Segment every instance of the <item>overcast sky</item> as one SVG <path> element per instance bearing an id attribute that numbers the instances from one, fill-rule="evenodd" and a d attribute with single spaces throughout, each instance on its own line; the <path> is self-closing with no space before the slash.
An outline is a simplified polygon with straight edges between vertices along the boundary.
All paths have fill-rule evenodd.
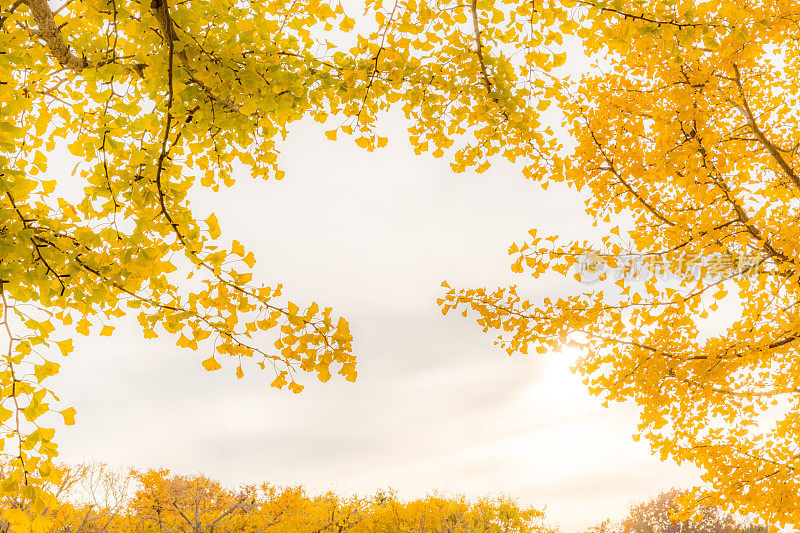
<path id="1" fill-rule="evenodd" d="M 215 210 L 227 241 L 238 239 L 256 253 L 256 277 L 269 283 L 283 282 L 294 301 L 330 305 L 350 321 L 359 363 L 358 382 L 311 383 L 300 396 L 269 388 L 263 375 L 253 373 L 237 382 L 230 365 L 220 372 L 206 373 L 199 362 L 209 355 L 176 348 L 171 336 L 145 341 L 133 317 L 121 320 L 113 338 L 76 338 L 76 349 L 52 384 L 65 402 L 78 408 L 78 425 L 60 433 L 62 459 L 69 461 L 99 460 L 120 466 L 167 467 L 181 473 L 203 472 L 229 483 L 268 481 L 278 484 L 303 484 L 312 491 L 335 490 L 364 493 L 392 486 L 403 499 L 416 498 L 434 490 L 477 496 L 506 494 L 547 509 L 548 517 L 569 533 L 610 516 L 621 517 L 629 505 L 671 487 L 694 484 L 698 473 L 653 458 L 646 443 L 633 443 L 637 412 L 630 406 L 601 407 L 568 370 L 574 353 L 509 358 L 471 321 L 456 315 L 442 316 L 435 302 L 445 278 L 453 287 L 521 283 L 531 297 L 565 290 L 554 282 L 532 282 L 511 274 L 506 250 L 511 242 L 523 240 L 532 226 L 570 238 L 585 237 L 592 228 L 576 195 L 556 186 L 545 192 L 510 165 L 497 165 L 483 175 L 451 173 L 447 160 L 414 156 L 404 137 L 403 122 L 394 116 L 382 126 L 391 139 L 389 147 L 371 154 L 355 147 L 350 138 L 330 143 L 315 123 L 299 123 L 282 147 L 281 162 L 287 177 L 281 182 L 255 181 L 243 176 L 234 189 L 197 194 L 193 203 L 200 218 Z"/>

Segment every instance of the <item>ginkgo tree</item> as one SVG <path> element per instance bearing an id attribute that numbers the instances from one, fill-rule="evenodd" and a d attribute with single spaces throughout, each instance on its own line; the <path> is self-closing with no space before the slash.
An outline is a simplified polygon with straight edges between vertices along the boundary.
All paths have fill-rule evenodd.
<path id="1" fill-rule="evenodd" d="M 798 521 L 797 428 L 796 285 L 797 135 L 797 6 L 794 1 L 582 0 L 366 1 L 367 29 L 360 35 L 340 4 L 324 0 L 0 0 L 0 291 L 5 344 L 0 379 L 4 453 L 15 460 L 0 482 L 1 493 L 28 503 L 3 509 L 3 517 L 17 530 L 47 530 L 42 512 L 53 500 L 46 488 L 56 482 L 55 411 L 72 424 L 76 412 L 60 402 L 46 379 L 59 371 L 56 352 L 70 353 L 69 327 L 81 334 L 111 335 L 113 317 L 136 312 L 146 338 L 171 333 L 179 346 L 200 351 L 205 369 L 231 368 L 239 378 L 251 367 L 266 370 L 273 386 L 299 392 L 302 371 L 327 381 L 333 372 L 356 379 L 350 326 L 329 307 L 287 300 L 280 285 L 266 286 L 250 279 L 255 257 L 238 242 L 221 241 L 220 220 L 195 217 L 187 201 L 193 188 L 234 187 L 234 166 L 243 165 L 253 176 L 281 180 L 277 148 L 293 121 L 316 119 L 333 140 L 342 132 L 370 151 L 389 142 L 373 129 L 381 113 L 394 104 L 406 112 L 413 149 L 451 157 L 453 171 L 485 170 L 497 156 L 518 162 L 525 175 L 543 182 L 564 181 L 591 193 L 588 208 L 600 221 L 631 213 L 634 226 L 595 254 L 612 262 L 621 251 L 671 260 L 671 254 L 693 251 L 738 258 L 758 254 L 757 278 L 745 277 L 738 263 L 729 265 L 722 280 L 701 274 L 671 285 L 650 281 L 617 294 L 595 290 L 560 301 L 527 302 L 511 289 L 448 291 L 441 305 L 472 309 L 485 329 L 501 329 L 509 351 L 545 351 L 569 340 L 587 343 L 592 353 L 579 365 L 591 387 L 614 400 L 633 399 L 642 405 L 642 431 L 665 457 L 691 461 L 705 469 L 713 499 L 764 513 L 771 520 Z M 585 244 L 542 246 L 538 240 L 512 249 L 515 270 L 567 272 L 591 246 Z M 698 318 L 736 287 L 744 310 L 725 335 L 698 337 Z M 557 69 L 565 63 L 564 38 L 574 34 L 601 65 L 575 84 Z M 63 191 L 70 169 L 53 169 L 48 153 L 65 147 L 78 162 L 71 176 L 83 186 L 79 199 Z M 570 154 L 541 116 L 555 102 L 577 142 Z"/>
<path id="2" fill-rule="evenodd" d="M 332 140 L 339 132 L 352 135 L 358 145 L 371 151 L 388 143 L 373 130 L 381 111 L 399 104 L 411 122 L 410 139 L 417 152 L 452 153 L 454 170 L 486 169 L 492 157 L 523 158 L 557 149 L 557 141 L 537 118 L 559 87 L 546 73 L 567 59 L 558 47 L 564 33 L 575 29 L 567 3 L 545 10 L 533 3 L 495 5 L 485 0 L 466 4 L 399 0 L 391 6 L 372 0 L 366 6 L 373 27 L 355 37 L 353 21 L 338 2 L 322 0 L 64 0 L 0 0 L 0 291 L 4 337 L 0 407 L 3 453 L 13 459 L 0 481 L 0 495 L 19 503 L 2 508 L 2 517 L 14 531 L 46 531 L 50 523 L 43 510 L 56 503 L 47 487 L 59 484 L 54 437 L 59 412 L 66 424 L 75 423 L 75 410 L 62 404 L 46 380 L 59 371 L 58 354 L 68 355 L 74 347 L 69 333 L 112 335 L 114 317 L 135 312 L 146 338 L 169 332 L 178 346 L 203 352 L 202 365 L 211 372 L 226 366 L 240 378 L 252 367 L 267 371 L 272 386 L 300 392 L 299 374 L 307 372 L 326 382 L 334 372 L 354 381 L 356 372 L 349 324 L 329 307 L 287 300 L 280 285 L 268 286 L 251 280 L 255 257 L 238 241 L 222 241 L 220 223 L 214 215 L 195 218 L 188 201 L 192 188 L 234 187 L 234 167 L 243 166 L 255 177 L 282 179 L 277 163 L 279 142 L 293 121 L 309 117 L 321 123 Z M 51 153 L 66 148 L 77 163 L 73 170 L 54 167 Z"/>
<path id="3" fill-rule="evenodd" d="M 569 242 L 531 230 L 531 240 L 511 246 L 514 272 L 574 276 L 586 283 L 566 297 L 527 297 L 515 287 L 448 289 L 440 302 L 445 312 L 456 309 L 475 318 L 510 353 L 545 353 L 571 342 L 584 348 L 577 367 L 591 391 L 609 401 L 632 401 L 640 406 L 639 432 L 660 456 L 700 467 L 706 490 L 696 495 L 705 502 L 757 514 L 770 523 L 800 525 L 800 294 L 798 262 L 800 258 L 800 140 L 798 90 L 800 4 L 792 0 L 748 1 L 620 0 L 606 3 L 580 2 L 586 9 L 580 32 L 587 54 L 595 58 L 594 67 L 557 95 L 574 143 L 539 171 L 542 181 L 564 182 L 585 194 L 587 210 L 604 235 L 596 241 Z"/>

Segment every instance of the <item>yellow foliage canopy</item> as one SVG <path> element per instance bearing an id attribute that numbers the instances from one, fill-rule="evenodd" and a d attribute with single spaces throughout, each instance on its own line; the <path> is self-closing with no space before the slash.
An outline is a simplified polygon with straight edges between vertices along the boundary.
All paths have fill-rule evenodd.
<path id="1" fill-rule="evenodd" d="M 73 349 L 70 339 L 52 338 L 58 322 L 84 335 L 114 333 L 107 321 L 133 310 L 147 339 L 169 332 L 180 347 L 207 351 L 201 363 L 209 372 L 231 366 L 239 378 L 252 366 L 268 372 L 273 387 L 302 391 L 299 375 L 306 372 L 325 382 L 336 372 L 351 382 L 357 376 L 348 321 L 318 303 L 300 304 L 284 297 L 281 288 L 251 282 L 255 256 L 237 242 L 228 250 L 220 242 L 224 225 L 213 214 L 202 221 L 194 216 L 186 200 L 192 187 L 234 186 L 233 165 L 242 164 L 256 177 L 282 179 L 276 144 L 293 122 L 305 117 L 338 122 L 336 130 L 354 136 L 358 145 L 371 151 L 388 143 L 372 131 L 380 112 L 397 103 L 412 121 L 411 138 L 417 152 L 452 150 L 455 170 L 487 168 L 490 156 L 525 157 L 557 145 L 538 121 L 538 101 L 554 97 L 555 85 L 540 74 L 565 60 L 547 47 L 561 41 L 561 32 L 546 29 L 569 21 L 566 8 L 542 14 L 530 4 L 494 6 L 484 1 L 468 5 L 402 0 L 391 6 L 372 0 L 366 4 L 375 21 L 371 30 L 351 41 L 354 22 L 337 2 L 314 0 L 253 2 L 245 0 L 72 0 L 59 7 L 46 0 L 1 0 L 0 5 L 0 290 L 3 322 L 9 341 L 0 374 L 5 451 L 18 467 L 5 473 L 0 496 L 25 495 L 34 531 L 47 529 L 38 513 L 53 503 L 43 484 L 57 481 L 52 462 L 58 454 L 49 413 L 60 412 L 67 424 L 74 423 L 74 409 L 52 407 L 59 403 L 47 380 L 58 368 L 47 348 L 54 343 L 65 356 Z M 65 147 L 78 162 L 72 175 L 84 186 L 79 199 L 66 194 L 61 179 L 51 180 L 47 154 Z M 520 43 L 531 62 L 514 61 L 499 43 Z M 343 36 L 356 45 L 339 46 Z"/>
<path id="2" fill-rule="evenodd" d="M 798 76 L 800 57 L 797 35 L 800 7 L 795 1 L 736 2 L 645 1 L 587 2 L 591 33 L 581 30 L 587 50 L 596 54 L 598 66 L 557 97 L 577 146 L 555 158 L 542 179 L 565 182 L 587 194 L 587 211 L 600 224 L 616 224 L 600 242 L 564 242 L 531 234 L 532 240 L 511 247 L 514 271 L 539 277 L 549 272 L 597 281 L 568 297 L 537 300 L 520 295 L 514 288 L 449 290 L 441 302 L 446 312 L 453 308 L 473 313 L 482 328 L 498 332 L 498 343 L 510 353 L 548 352 L 569 341 L 583 346 L 585 355 L 577 365 L 591 391 L 611 401 L 635 401 L 641 408 L 640 432 L 663 458 L 691 462 L 702 469 L 707 500 L 746 513 L 755 512 L 770 523 L 800 524 L 800 315 L 797 308 L 800 298 L 800 201 Z M 640 280 L 622 272 L 630 267 L 642 269 Z M 710 326 L 731 322 L 719 332 Z"/>

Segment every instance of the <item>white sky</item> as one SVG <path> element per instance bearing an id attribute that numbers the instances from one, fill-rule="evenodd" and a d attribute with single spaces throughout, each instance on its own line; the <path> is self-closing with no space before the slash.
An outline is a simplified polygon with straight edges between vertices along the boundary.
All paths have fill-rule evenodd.
<path id="1" fill-rule="evenodd" d="M 237 382 L 231 365 L 216 373 L 205 373 L 199 362 L 209 355 L 177 348 L 169 336 L 146 342 L 132 316 L 119 322 L 114 338 L 76 338 L 76 349 L 52 385 L 78 411 L 77 426 L 59 433 L 63 460 L 98 460 L 121 466 L 166 467 L 182 473 L 204 472 L 228 483 L 267 481 L 277 484 L 303 484 L 312 491 L 368 492 L 392 486 L 406 500 L 437 490 L 476 496 L 506 494 L 537 506 L 547 506 L 548 517 L 569 533 L 608 517 L 620 518 L 630 504 L 653 496 L 663 489 L 695 483 L 697 472 L 658 461 L 645 443 L 632 442 L 637 413 L 629 406 L 601 407 L 569 371 L 569 354 L 508 358 L 473 322 L 456 315 L 442 316 L 435 301 L 446 278 L 453 287 L 522 283 L 530 296 L 566 290 L 554 281 L 530 282 L 509 272 L 508 244 L 523 240 L 532 226 L 573 239 L 583 237 L 592 229 L 575 194 L 556 187 L 544 192 L 511 165 L 497 165 L 484 175 L 450 173 L 448 160 L 414 156 L 405 139 L 402 121 L 395 117 L 382 126 L 391 139 L 390 146 L 373 154 L 360 150 L 347 138 L 335 143 L 326 140 L 318 124 L 300 123 L 282 147 L 281 161 L 287 176 L 282 182 L 257 182 L 245 177 L 231 190 L 196 195 L 194 205 L 200 218 L 213 209 L 219 218 L 225 240 L 239 239 L 257 255 L 256 279 L 285 283 L 286 294 L 298 302 L 328 304 L 350 321 L 359 362 L 357 383 L 336 379 L 323 386 L 305 378 L 306 390 L 299 396 L 269 388 L 267 380 L 256 372 Z"/>

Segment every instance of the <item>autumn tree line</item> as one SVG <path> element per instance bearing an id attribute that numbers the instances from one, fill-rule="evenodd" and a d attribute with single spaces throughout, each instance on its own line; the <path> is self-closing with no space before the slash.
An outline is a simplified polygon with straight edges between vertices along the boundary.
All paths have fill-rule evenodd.
<path id="1" fill-rule="evenodd" d="M 51 488 L 59 503 L 45 512 L 51 522 L 49 533 L 347 533 L 558 533 L 560 528 L 547 519 L 543 509 L 521 505 L 514 499 L 503 497 L 470 500 L 464 497 L 435 494 L 414 501 L 401 501 L 394 490 L 379 491 L 367 497 L 341 495 L 333 491 L 312 495 L 301 487 L 283 487 L 267 483 L 227 487 L 204 475 L 179 475 L 166 470 L 126 470 L 96 463 L 60 467 L 60 483 Z M 770 529 L 751 520 L 733 516 L 714 506 L 703 506 L 698 520 L 681 521 L 673 514 L 686 492 L 674 489 L 646 502 L 632 506 L 627 516 L 618 522 L 607 520 L 588 529 L 583 533 L 769 533 Z M 22 498 L 3 501 L 2 507 L 18 507 L 27 505 Z M 0 519 L 0 533 L 15 531 L 8 522 Z"/>
<path id="2" fill-rule="evenodd" d="M 470 501 L 462 497 L 431 496 L 411 502 L 400 502 L 391 491 L 377 493 L 369 497 L 344 497 L 332 492 L 311 496 L 302 487 L 278 487 L 266 483 L 228 488 L 205 476 L 183 476 L 160 470 L 126 472 L 100 464 L 63 467 L 60 484 L 51 488 L 58 501 L 57 506 L 44 510 L 51 524 L 48 533 L 286 533 L 448 532 L 527 533 L 554 533 L 553 529 L 545 524 L 543 510 L 522 506 L 510 499 L 501 498 Z M 15 531 L 8 522 L 0 521 L 0 529 L 3 533 Z M 5 500 L 3 506 L 26 505 L 22 500 Z"/>

